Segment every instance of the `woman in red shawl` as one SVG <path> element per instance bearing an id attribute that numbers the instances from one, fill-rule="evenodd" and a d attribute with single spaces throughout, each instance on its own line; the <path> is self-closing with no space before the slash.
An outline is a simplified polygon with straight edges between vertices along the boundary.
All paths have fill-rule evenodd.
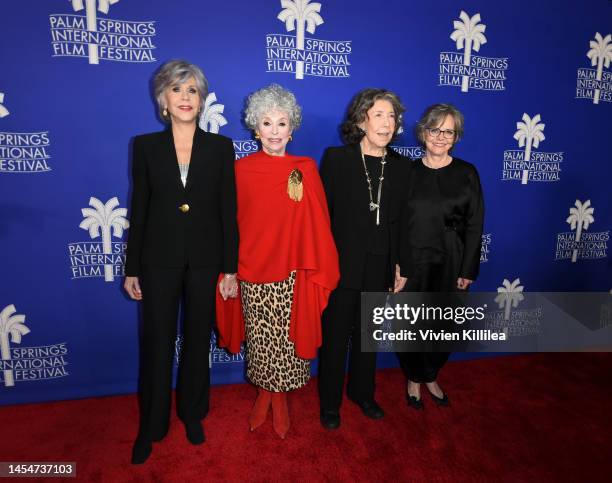
<path id="1" fill-rule="evenodd" d="M 250 429 L 254 430 L 265 422 L 270 406 L 272 406 L 274 429 L 281 438 L 285 437 L 290 425 L 287 404 L 287 392 L 304 386 L 310 378 L 310 359 L 315 358 L 317 349 L 321 344 L 321 314 L 339 278 L 338 258 L 331 231 L 326 199 L 315 161 L 310 158 L 286 154 L 286 146 L 301 121 L 301 111 L 293 94 L 278 85 L 273 84 L 254 93 L 248 98 L 245 122 L 262 144 L 260 151 L 237 161 L 235 165 L 237 190 L 239 238 L 238 277 L 240 281 L 239 297 L 224 299 L 218 294 L 217 315 L 221 346 L 237 353 L 246 333 L 247 378 L 258 388 L 258 395 L 249 419 Z"/>

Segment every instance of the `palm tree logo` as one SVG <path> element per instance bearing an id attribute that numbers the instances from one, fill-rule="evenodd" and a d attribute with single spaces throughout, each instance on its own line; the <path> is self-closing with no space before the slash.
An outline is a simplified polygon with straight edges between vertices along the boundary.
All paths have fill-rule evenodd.
<path id="1" fill-rule="evenodd" d="M 277 18 L 284 23 L 288 32 L 294 31 L 297 26 L 296 41 L 296 48 L 299 50 L 304 50 L 304 42 L 305 30 L 311 34 L 314 34 L 316 27 L 324 23 L 322 18 L 319 14 L 321 7 L 321 3 L 309 3 L 311 0 L 281 0 L 281 5 L 284 9 L 278 14 Z M 296 79 L 304 79 L 304 62 L 300 60 L 296 64 Z"/>
<path id="2" fill-rule="evenodd" d="M 3 105 L 4 101 L 4 93 L 0 92 L 0 118 L 6 117 L 9 113 L 8 109 Z"/>
<path id="3" fill-rule="evenodd" d="M 478 52 L 481 45 L 486 43 L 488 39 L 483 35 L 486 29 L 486 25 L 480 23 L 481 19 L 479 12 L 470 18 L 468 14 L 463 9 L 460 13 L 459 20 L 455 20 L 453 23 L 454 30 L 450 36 L 451 39 L 456 42 L 456 49 L 464 49 L 464 58 L 463 65 L 470 67 L 471 55 L 472 50 Z M 461 92 L 468 92 L 469 77 L 465 74 L 462 78 Z"/>
<path id="4" fill-rule="evenodd" d="M 228 122 L 224 116 L 222 115 L 224 111 L 224 105 L 216 102 L 217 100 L 215 92 L 210 92 L 205 101 L 203 112 L 200 118 L 199 124 L 200 128 L 207 132 L 218 133 L 221 127 L 226 125 Z"/>
<path id="5" fill-rule="evenodd" d="M 91 32 L 97 32 L 97 16 L 96 7 L 97 5 L 97 10 L 105 14 L 108 14 L 109 6 L 118 2 L 120 0 L 84 0 L 70 0 L 73 8 L 77 12 L 85 9 L 87 22 L 87 30 Z M 88 44 L 89 64 L 99 64 L 98 47 L 96 44 Z"/>
<path id="6" fill-rule="evenodd" d="M 79 227 L 89 231 L 90 238 L 95 239 L 102 234 L 103 254 L 111 254 L 111 230 L 113 235 L 118 238 L 122 238 L 123 230 L 129 228 L 129 223 L 126 218 L 127 212 L 127 208 L 119 208 L 115 209 L 119 204 L 117 197 L 113 197 L 105 204 L 96 198 L 91 196 L 88 204 L 93 208 L 84 208 L 81 210 L 84 220 L 80 223 Z M 104 267 L 105 281 L 110 282 L 114 280 L 113 265 L 105 263 Z"/>
<path id="7" fill-rule="evenodd" d="M 583 203 L 576 199 L 574 207 L 569 208 L 570 214 L 566 220 L 566 221 L 570 226 L 571 230 L 576 230 L 575 241 L 579 243 L 583 229 L 588 229 L 589 225 L 594 222 L 593 212 L 594 214 L 594 207 L 590 206 L 591 203 L 589 199 Z M 574 248 L 571 261 L 577 262 L 578 248 Z"/>
<path id="8" fill-rule="evenodd" d="M 3 361 L 11 360 L 9 340 L 9 335 L 11 338 L 11 343 L 21 343 L 21 337 L 29 333 L 30 329 L 24 324 L 25 320 L 25 315 L 21 314 L 15 315 L 16 309 L 12 304 L 5 307 L 0 313 L 0 354 Z M 13 371 L 6 368 L 3 372 L 5 387 L 14 386 L 14 376 Z"/>
<path id="9" fill-rule="evenodd" d="M 518 141 L 518 145 L 525 148 L 524 155 L 524 161 L 528 162 L 531 158 L 531 151 L 532 147 L 538 148 L 540 142 L 545 139 L 544 132 L 545 124 L 539 122 L 541 119 L 540 114 L 536 114 L 532 119 L 527 113 L 523 113 L 522 120 L 516 123 L 517 130 L 514 135 L 514 139 Z M 522 179 L 521 184 L 527 184 L 529 171 L 525 169 L 522 174 Z"/>
<path id="10" fill-rule="evenodd" d="M 598 31 L 595 35 L 595 39 L 590 41 L 590 49 L 586 54 L 589 59 L 591 59 L 591 65 L 593 66 L 597 65 L 596 80 L 601 82 L 603 67 L 609 68 L 612 57 L 612 35 L 608 34 L 604 39 Z M 593 101 L 594 104 L 598 104 L 600 96 L 600 89 L 595 89 Z"/>
<path id="11" fill-rule="evenodd" d="M 498 295 L 494 299 L 500 309 L 505 308 L 504 316 L 504 320 L 509 320 L 510 316 L 511 308 L 516 308 L 520 302 L 524 299 L 523 291 L 524 287 L 520 283 L 520 279 L 518 278 L 511 282 L 507 279 L 504 279 L 501 286 L 497 288 Z"/>

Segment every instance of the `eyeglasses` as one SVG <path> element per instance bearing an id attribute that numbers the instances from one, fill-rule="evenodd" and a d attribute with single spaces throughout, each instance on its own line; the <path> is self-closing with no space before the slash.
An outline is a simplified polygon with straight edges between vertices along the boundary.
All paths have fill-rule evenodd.
<path id="1" fill-rule="evenodd" d="M 457 131 L 448 129 L 449 130 L 442 130 L 438 128 L 426 128 L 426 129 L 430 136 L 436 138 L 442 133 L 443 137 L 446 139 L 453 139 L 455 136 L 456 132 Z"/>

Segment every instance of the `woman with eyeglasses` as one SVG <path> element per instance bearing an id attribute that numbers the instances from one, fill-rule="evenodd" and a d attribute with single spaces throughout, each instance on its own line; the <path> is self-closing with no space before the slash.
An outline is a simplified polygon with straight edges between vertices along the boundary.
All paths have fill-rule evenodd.
<path id="1" fill-rule="evenodd" d="M 396 287 L 404 285 L 404 291 L 421 292 L 446 292 L 465 291 L 478 276 L 484 213 L 483 199 L 478 173 L 475 166 L 449 154 L 463 134 L 464 118 L 460 111 L 450 104 L 436 104 L 428 107 L 416 127 L 416 135 L 425 151 L 423 158 L 416 160 L 407 179 L 404 204 L 400 224 L 400 272 Z M 421 399 L 420 384 L 425 384 L 434 402 L 439 406 L 448 406 L 450 400 L 437 382 L 438 373 L 451 355 L 447 352 L 408 352 L 400 354 L 401 363 L 408 380 L 406 398 L 409 407 L 420 410 L 424 407 Z"/>

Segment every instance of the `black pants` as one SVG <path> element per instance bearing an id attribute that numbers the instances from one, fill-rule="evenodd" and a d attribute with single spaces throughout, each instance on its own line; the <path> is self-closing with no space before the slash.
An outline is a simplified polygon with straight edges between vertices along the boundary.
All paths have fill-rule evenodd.
<path id="1" fill-rule="evenodd" d="M 400 360 L 400 364 L 408 380 L 417 383 L 427 383 L 436 381 L 439 372 L 445 364 L 450 356 L 450 352 L 409 352 L 405 353 L 397 353 Z"/>
<path id="2" fill-rule="evenodd" d="M 143 337 L 141 349 L 140 386 L 140 422 L 139 437 L 151 440 L 161 440 L 168 431 L 170 416 L 173 361 L 177 331 L 177 321 L 180 303 L 183 299 L 183 342 L 177 382 L 177 410 L 179 418 L 186 423 L 199 421 L 205 417 L 209 408 L 209 352 L 211 325 L 214 316 L 216 284 L 219 272 L 219 267 L 179 268 L 146 267 L 140 279 L 143 296 Z"/>
<path id="3" fill-rule="evenodd" d="M 443 292 L 447 293 L 459 291 L 456 286 L 458 269 L 452 263 L 448 262 L 444 264 L 424 264 L 417 266 L 415 276 L 409 279 L 403 291 L 411 292 Z M 436 381 L 439 372 L 448 360 L 450 352 L 406 352 L 397 354 L 402 369 L 408 380 L 418 383 L 427 383 Z"/>
<path id="4" fill-rule="evenodd" d="M 374 400 L 375 383 L 376 353 L 361 352 L 361 325 L 360 320 L 361 290 L 338 288 L 331 293 L 328 306 L 322 316 L 322 330 L 323 338 L 319 361 L 318 377 L 319 383 L 320 405 L 322 410 L 338 411 L 342 402 L 342 395 L 349 339 L 351 344 L 347 390 L 347 396 L 357 402 L 370 401 Z M 383 292 L 388 291 L 389 265 L 388 256 L 368 255 L 364 269 L 362 291 Z"/>

